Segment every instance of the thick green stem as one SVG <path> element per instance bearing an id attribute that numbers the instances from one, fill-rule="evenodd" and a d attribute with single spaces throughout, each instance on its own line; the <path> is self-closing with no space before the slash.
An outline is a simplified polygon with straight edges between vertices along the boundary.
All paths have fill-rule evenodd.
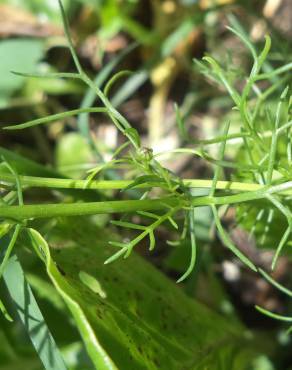
<path id="1" fill-rule="evenodd" d="M 82 216 L 98 214 L 134 212 L 140 210 L 147 211 L 152 210 L 157 211 L 166 209 L 167 206 L 174 207 L 178 205 L 181 199 L 174 198 L 165 198 L 146 200 L 126 200 L 116 201 L 96 202 L 61 204 L 48 204 L 36 205 L 14 206 L 4 206 L 0 207 L 0 218 L 6 218 L 18 221 L 34 218 L 47 218 L 63 216 Z"/>
<path id="2" fill-rule="evenodd" d="M 258 190 L 231 195 L 221 196 L 211 196 L 193 197 L 190 199 L 186 199 L 178 197 L 166 197 L 157 199 L 137 200 L 124 200 L 118 201 L 96 202 L 82 203 L 60 204 L 27 205 L 21 206 L 0 206 L 0 218 L 5 218 L 20 221 L 33 218 L 48 218 L 62 216 L 80 216 L 111 213 L 121 213 L 141 211 L 155 211 L 164 210 L 170 207 L 179 207 L 184 208 L 191 207 L 215 205 L 233 204 L 266 198 L 269 194 L 277 194 L 285 192 L 292 188 L 292 181 L 278 185 L 272 186 L 265 186 Z"/>
<path id="3" fill-rule="evenodd" d="M 123 189 L 127 188 L 132 182 L 131 180 L 99 180 L 95 181 L 67 179 L 51 178 L 28 176 L 19 176 L 22 186 L 33 187 L 39 187 L 59 189 L 94 189 L 98 190 Z M 243 191 L 255 191 L 264 188 L 264 186 L 259 184 L 227 181 L 218 181 L 216 185 L 216 190 Z M 210 188 L 212 184 L 212 180 L 196 179 L 185 179 L 183 181 L 184 185 L 190 188 Z M 15 185 L 15 177 L 9 174 L 5 174 L 1 173 L 0 184 L 9 185 Z M 142 188 L 153 187 L 153 183 L 149 184 L 145 183 L 136 187 Z M 286 193 L 292 195 L 292 191 Z M 157 184 L 158 188 L 161 184 Z"/>

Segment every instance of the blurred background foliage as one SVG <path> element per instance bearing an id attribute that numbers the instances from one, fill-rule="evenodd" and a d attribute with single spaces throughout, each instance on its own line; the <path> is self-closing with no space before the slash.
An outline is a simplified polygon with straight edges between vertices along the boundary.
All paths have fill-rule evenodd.
<path id="1" fill-rule="evenodd" d="M 144 145 L 158 152 L 183 146 L 187 141 L 215 137 L 223 120 L 230 119 L 236 132 L 237 112 L 231 111 L 232 103 L 222 88 L 205 76 L 203 68 L 192 61 L 210 53 L 228 70 L 229 77 L 238 84 L 251 64 L 250 56 L 237 38 L 227 30 L 226 26 L 240 27 L 260 51 L 266 32 L 272 36 L 272 52 L 263 68 L 267 71 L 290 60 L 292 56 L 292 8 L 289 0 L 90 0 L 63 0 L 69 19 L 78 54 L 85 68 L 100 87 L 118 70 L 129 70 L 133 72 L 122 76 L 110 89 L 111 100 L 141 134 Z M 15 124 L 38 117 L 80 107 L 95 105 L 95 96 L 85 87 L 75 80 L 21 78 L 10 71 L 36 72 L 73 71 L 73 65 L 68 50 L 63 47 L 65 43 L 57 0 L 0 0 L 0 125 Z M 260 315 L 253 308 L 255 303 L 279 313 L 291 312 L 291 304 L 260 277 L 246 270 L 222 247 L 214 234 L 211 215 L 208 208 L 196 209 L 199 250 L 198 264 L 190 279 L 181 288 L 189 295 L 230 319 L 242 321 L 264 347 L 250 368 L 258 370 L 292 369 L 291 341 L 283 326 Z M 28 130 L 0 133 L 0 145 L 43 165 L 54 176 L 85 177 L 87 170 L 108 160 L 123 140 L 106 116 L 90 116 L 84 114 L 76 118 L 68 118 L 65 124 L 57 122 L 45 127 L 35 127 Z M 57 340 L 68 363 L 75 369 L 91 368 L 72 321 L 67 318 L 63 303 L 49 285 L 35 260 L 24 253 L 29 282 L 34 289 L 47 322 Z M 232 209 L 226 210 L 224 222 L 230 229 L 234 240 L 264 267 L 270 262 L 275 227 L 282 224 L 276 217 L 267 227 L 268 213 L 258 216 L 257 203 L 251 207 L 241 206 L 236 212 Z M 12 326 L 0 317 L 0 370 L 36 369 L 41 367 L 19 322 Z M 139 252 L 172 279 L 177 279 L 185 269 L 189 259 L 187 242 L 181 243 L 180 248 L 168 246 L 165 241 L 174 237 L 168 227 L 162 227 L 158 234 L 159 248 L 150 256 L 145 245 L 139 246 Z M 203 178 L 212 174 L 212 168 L 200 159 L 195 160 L 187 154 L 172 159 L 165 157 L 164 164 L 184 178 Z M 290 257 L 288 253 L 280 262 L 274 276 L 289 285 Z M 29 191 L 25 196 L 33 202 L 48 201 L 61 194 L 48 194 L 42 191 Z M 227 157 L 232 160 L 241 156 L 240 145 L 235 140 L 233 145 L 228 146 Z M 176 124 L 177 116 L 176 103 L 187 132 L 181 136 Z M 120 175 L 109 170 L 104 172 L 105 178 L 114 178 Z M 270 108 L 277 105 L 277 88 L 270 102 Z M 254 227 L 255 238 L 249 240 L 245 229 L 250 230 Z M 217 149 L 211 145 L 205 150 L 213 157 Z M 97 220 L 98 225 L 103 227 L 108 220 L 104 217 Z M 255 240 L 263 246 L 260 252 L 255 248 Z M 70 199 L 71 194 L 67 194 L 64 199 Z M 253 221 L 257 217 L 256 229 Z M 243 227 L 236 227 L 240 221 Z M 105 194 L 110 197 L 117 194 Z"/>

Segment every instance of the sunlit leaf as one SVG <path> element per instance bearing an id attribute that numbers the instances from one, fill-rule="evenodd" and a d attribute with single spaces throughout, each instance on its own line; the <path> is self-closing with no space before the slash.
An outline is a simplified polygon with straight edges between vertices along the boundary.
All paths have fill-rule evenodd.
<path id="1" fill-rule="evenodd" d="M 49 250 L 45 242 L 34 232 L 35 246 L 43 250 L 49 276 L 72 312 L 83 338 L 93 335 L 96 337 L 90 345 L 93 347 L 96 339 L 103 350 L 109 356 L 117 368 L 141 370 L 148 369 L 204 369 L 218 363 L 224 358 L 225 367 L 232 363 L 238 369 L 244 369 L 252 357 L 252 352 L 243 360 L 242 353 L 246 350 L 249 354 L 248 341 L 244 351 L 242 345 L 242 328 L 230 323 L 205 307 L 186 297 L 183 292 L 152 266 L 133 253 L 130 259 L 117 261 L 113 264 L 104 266 L 103 261 L 112 254 L 112 247 L 108 247 L 106 234 L 84 220 L 71 218 L 60 222 L 52 231 L 48 241 L 61 246 L 63 240 L 71 240 L 73 246 Z M 91 279 L 95 279 L 104 293 L 103 298 L 80 280 L 80 271 Z M 92 360 L 95 355 L 89 351 Z M 100 365 L 99 369 L 107 368 Z"/>

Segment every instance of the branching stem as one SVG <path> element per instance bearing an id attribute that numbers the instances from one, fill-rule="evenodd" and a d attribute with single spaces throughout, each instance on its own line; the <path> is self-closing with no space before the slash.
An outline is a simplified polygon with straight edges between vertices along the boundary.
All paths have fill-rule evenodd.
<path id="1" fill-rule="evenodd" d="M 63 204 L 47 204 L 35 205 L 13 206 L 0 206 L 0 218 L 6 218 L 18 221 L 34 218 L 47 218 L 63 216 L 81 216 L 99 214 L 121 213 L 141 211 L 159 211 L 164 210 L 168 207 L 179 207 L 183 208 L 203 206 L 216 205 L 233 204 L 266 198 L 270 194 L 278 194 L 292 189 L 292 181 L 272 186 L 262 186 L 259 190 L 243 192 L 238 194 L 221 196 L 210 196 L 192 197 L 189 199 L 182 197 L 167 197 L 155 199 L 139 200 L 123 200 L 117 201 L 95 202 Z"/>
<path id="2" fill-rule="evenodd" d="M 110 190 L 125 189 L 133 182 L 130 180 L 93 180 L 89 182 L 86 180 L 62 179 L 58 178 L 50 178 L 30 176 L 19 176 L 22 186 L 29 187 L 63 189 L 83 189 Z M 257 183 L 251 183 L 227 181 L 217 181 L 216 190 L 223 190 L 245 192 L 256 191 L 265 188 L 265 186 Z M 212 184 L 212 180 L 200 179 L 184 179 L 183 183 L 186 187 L 193 188 L 210 188 Z M 0 185 L 15 185 L 15 178 L 9 174 L 2 174 L 1 172 Z M 150 184 L 145 183 L 143 184 L 137 185 L 137 188 L 142 188 L 153 187 L 153 182 Z M 285 190 L 285 195 L 292 195 L 292 190 Z M 159 182 L 157 186 L 161 185 Z"/>

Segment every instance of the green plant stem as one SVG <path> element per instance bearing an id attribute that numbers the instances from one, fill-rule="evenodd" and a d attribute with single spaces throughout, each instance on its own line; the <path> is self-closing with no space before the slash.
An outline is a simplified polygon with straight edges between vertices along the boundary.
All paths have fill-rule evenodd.
<path id="1" fill-rule="evenodd" d="M 139 147 L 138 143 L 130 136 L 132 135 L 127 134 L 127 129 L 131 129 L 131 126 L 127 120 L 114 108 L 109 100 L 102 92 L 94 82 L 83 72 L 80 74 L 81 78 L 84 82 L 86 84 L 93 90 L 102 102 L 106 108 L 107 110 L 108 115 L 109 115 L 116 126 L 129 140 L 133 145 L 135 149 L 138 149 Z"/>
<path id="2" fill-rule="evenodd" d="M 133 212 L 141 210 L 153 210 L 157 211 L 164 210 L 168 207 L 166 206 L 173 207 L 177 206 L 180 200 L 174 197 L 146 200 L 128 200 L 99 202 L 91 202 L 64 204 L 46 204 L 36 205 L 14 206 L 4 206 L 0 208 L 0 219 L 2 217 L 18 221 L 33 218 L 46 218 L 62 216 L 80 216 L 111 213 L 120 213 Z"/>
<path id="3" fill-rule="evenodd" d="M 92 108 L 81 108 L 69 111 L 67 111 L 44 117 L 23 123 L 24 124 L 11 125 L 3 128 L 6 130 L 16 130 L 28 128 L 42 124 L 53 122 L 58 120 L 62 120 L 65 118 L 84 113 L 107 113 L 107 109 L 103 107 L 96 107 Z"/>
<path id="4" fill-rule="evenodd" d="M 28 176 L 19 176 L 22 186 L 32 187 L 62 189 L 85 189 L 108 190 L 126 189 L 132 182 L 131 180 L 94 180 L 89 182 L 88 180 L 79 180 L 67 179 L 51 178 Z M 226 181 L 218 181 L 216 185 L 216 190 L 243 191 L 256 191 L 264 188 L 264 186 L 256 183 L 250 183 Z M 198 179 L 185 179 L 183 181 L 184 185 L 190 188 L 210 188 L 212 185 L 212 180 Z M 15 177 L 9 174 L 3 174 L 2 172 L 0 180 L 0 185 L 15 185 Z M 153 187 L 153 183 L 149 184 L 146 183 L 136 186 L 142 188 Z M 284 193 L 287 194 L 292 195 L 292 191 L 288 191 Z M 157 184 L 158 188 L 161 184 Z"/>
<path id="5" fill-rule="evenodd" d="M 265 186 L 258 190 L 223 196 L 211 196 L 193 197 L 189 199 L 181 197 L 165 197 L 156 199 L 138 200 L 127 200 L 99 202 L 60 204 L 47 204 L 35 205 L 13 206 L 0 206 L 0 218 L 6 218 L 18 221 L 21 221 L 33 218 L 47 218 L 63 216 L 81 216 L 99 214 L 121 213 L 141 211 L 155 211 L 164 210 L 170 207 L 178 207 L 185 208 L 203 206 L 217 205 L 232 204 L 256 200 L 265 198 L 270 194 L 278 194 L 286 191 L 292 188 L 292 181 L 278 185 L 270 186 Z"/>
<path id="6" fill-rule="evenodd" d="M 132 184 L 133 180 L 93 180 L 89 182 L 88 180 L 61 179 L 57 178 L 50 178 L 30 176 L 19 176 L 19 179 L 22 185 L 26 187 L 50 188 L 57 189 L 84 189 L 107 190 L 115 190 L 124 189 L 128 187 Z M 223 190 L 243 192 L 252 192 L 265 189 L 265 185 L 254 183 L 237 182 L 227 181 L 217 181 L 216 186 L 216 190 Z M 183 183 L 186 187 L 193 188 L 211 188 L 212 184 L 212 180 L 200 179 L 184 179 Z M 3 174 L 2 172 L 0 180 L 0 185 L 14 185 L 16 181 L 14 176 L 9 174 Z M 154 187 L 154 182 L 148 184 L 146 181 L 144 184 L 140 184 L 135 187 L 139 188 L 145 188 Z M 292 191 L 289 188 L 284 191 L 284 195 L 292 195 Z M 162 184 L 157 183 L 157 188 Z"/>

